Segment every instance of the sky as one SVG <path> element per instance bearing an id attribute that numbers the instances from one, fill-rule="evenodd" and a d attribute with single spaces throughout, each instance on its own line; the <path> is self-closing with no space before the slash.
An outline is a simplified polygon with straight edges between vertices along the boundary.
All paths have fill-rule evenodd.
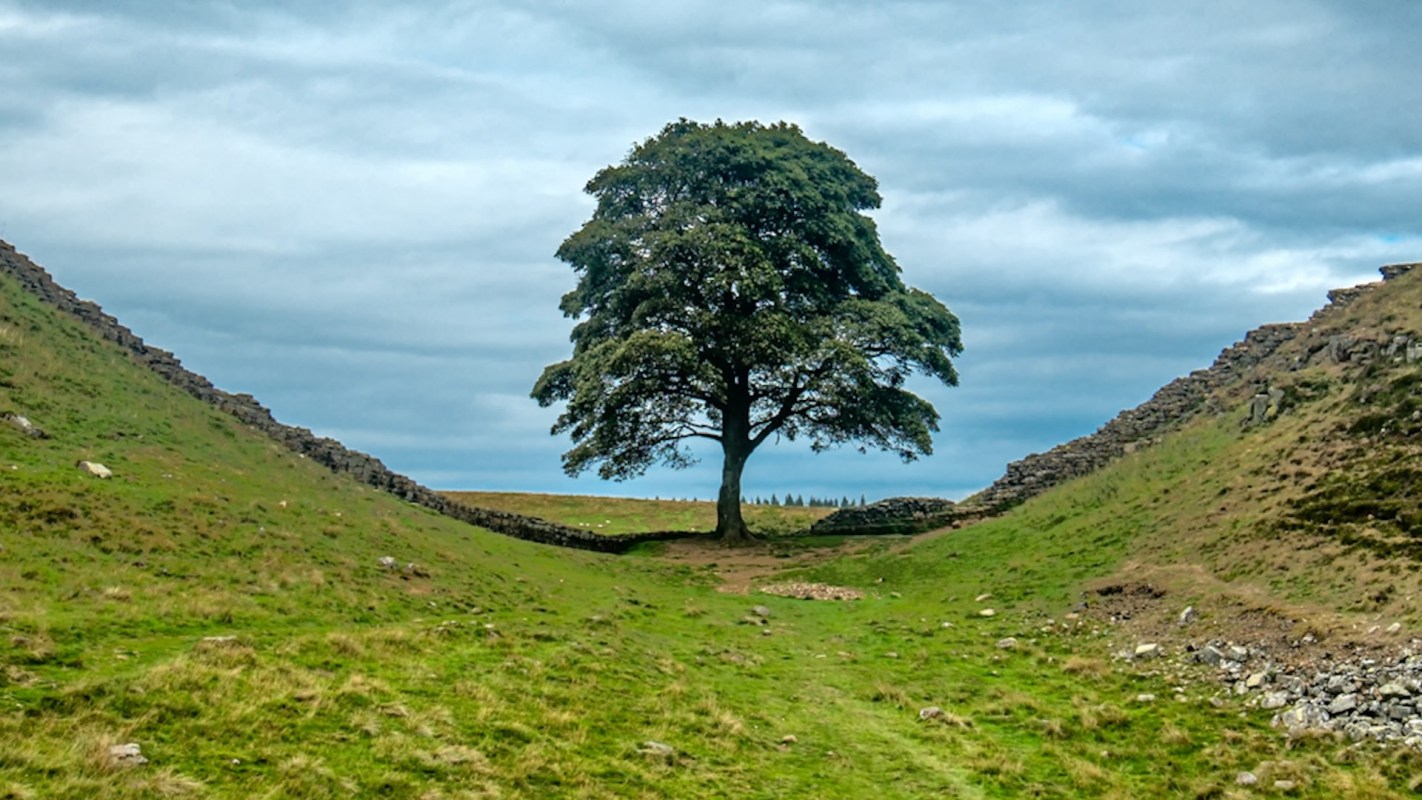
<path id="1" fill-rule="evenodd" d="M 746 466 L 746 495 L 962 497 L 996 479 L 1007 462 L 1090 432 L 1263 323 L 1305 319 L 1330 289 L 1375 279 L 1378 265 L 1422 259 L 1422 3 L 1405 0 L 1286 0 L 946 2 L 805 0 L 457 2 L 0 2 L 0 237 L 223 389 L 254 394 L 281 420 L 336 438 L 435 488 L 714 498 L 720 453 L 685 471 L 657 468 L 625 484 L 563 475 L 559 456 L 571 443 L 548 433 L 557 413 L 528 398 L 542 367 L 568 357 L 571 324 L 557 308 L 576 276 L 552 254 L 592 213 L 585 182 L 674 119 L 792 121 L 878 178 L 884 202 L 873 216 L 907 283 L 933 293 L 962 320 L 961 386 L 914 385 L 943 415 L 933 455 L 911 463 L 849 448 L 813 455 L 804 441 L 768 443 Z"/>

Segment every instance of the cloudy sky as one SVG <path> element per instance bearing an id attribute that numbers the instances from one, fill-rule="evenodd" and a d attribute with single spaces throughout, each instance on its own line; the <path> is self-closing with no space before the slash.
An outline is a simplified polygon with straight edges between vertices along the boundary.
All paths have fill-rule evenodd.
<path id="1" fill-rule="evenodd" d="M 964 495 L 997 477 L 1006 462 L 1090 431 L 1262 323 L 1305 318 L 1331 288 L 1373 279 L 1380 264 L 1422 259 L 1422 3 L 1399 0 L 977 2 L 794 0 L 619 2 L 21 2 L 0 0 L 0 236 L 221 388 L 254 393 L 281 419 L 339 439 L 434 487 L 714 497 L 717 455 L 687 472 L 656 471 L 623 485 L 562 476 L 558 456 L 568 443 L 547 434 L 556 414 L 527 398 L 543 365 L 567 357 L 570 324 L 556 308 L 575 276 L 551 254 L 592 212 L 583 183 L 672 119 L 790 121 L 842 150 L 881 182 L 881 237 L 911 284 L 935 293 L 963 320 L 960 388 L 923 387 L 944 417 L 934 456 L 910 464 L 849 449 L 813 456 L 802 443 L 782 443 L 750 460 L 747 493 Z"/>

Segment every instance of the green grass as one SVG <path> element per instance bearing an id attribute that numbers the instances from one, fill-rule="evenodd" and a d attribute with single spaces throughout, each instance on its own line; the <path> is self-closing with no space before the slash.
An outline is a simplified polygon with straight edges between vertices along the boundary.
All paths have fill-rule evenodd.
<path id="1" fill-rule="evenodd" d="M 1323 738 L 1289 743 L 1257 712 L 1229 699 L 1215 707 L 1216 686 L 1117 667 L 1107 633 L 1065 618 L 1085 584 L 1116 573 L 1213 513 L 1202 503 L 1253 459 L 1251 437 L 1228 421 L 1211 421 L 999 519 L 905 548 L 903 537 L 876 539 L 861 554 L 822 563 L 804 576 L 865 589 L 861 602 L 823 603 L 717 593 L 707 569 L 534 546 L 456 523 L 331 474 L 182 394 L 0 280 L 0 409 L 22 412 L 52 435 L 43 441 L 0 430 L 0 797 L 544 798 L 551 797 L 1243 797 L 1234 777 L 1242 770 L 1299 781 L 1294 797 L 1403 797 L 1422 766 L 1414 754 L 1382 753 Z M 524 496 L 509 508 L 567 522 L 612 520 L 619 530 L 703 527 L 705 508 Z M 109 744 L 138 741 L 151 763 L 123 768 L 106 757 Z M 116 477 L 100 482 L 73 468 L 81 457 L 107 463 Z M 385 554 L 421 569 L 388 571 L 376 562 Z M 768 626 L 745 619 L 754 604 L 770 608 Z M 642 752 L 650 740 L 673 747 L 671 756 Z M 978 617 L 984 591 L 999 614 Z M 946 713 L 924 722 L 918 711 L 932 704 Z M 994 646 L 1004 636 L 1018 637 L 1013 651 Z"/>
<path id="2" fill-rule="evenodd" d="M 669 531 L 712 531 L 716 525 L 715 502 L 688 500 L 654 500 L 575 495 L 499 492 L 465 492 L 451 491 L 443 493 L 451 498 L 470 505 L 534 516 L 602 534 L 618 534 Z M 816 521 L 834 512 L 832 508 L 779 506 L 743 504 L 743 516 L 753 532 L 769 536 L 783 536 L 805 531 Z"/>

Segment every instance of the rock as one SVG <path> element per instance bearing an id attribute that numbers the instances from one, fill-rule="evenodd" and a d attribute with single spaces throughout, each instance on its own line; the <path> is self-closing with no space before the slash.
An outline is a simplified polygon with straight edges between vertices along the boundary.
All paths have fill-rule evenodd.
<path id="1" fill-rule="evenodd" d="M 139 743 L 130 742 L 130 743 L 111 745 L 108 750 L 109 757 L 117 766 L 137 766 L 148 763 L 148 759 L 142 755 Z"/>
<path id="2" fill-rule="evenodd" d="M 76 467 L 85 472 L 95 477 L 102 479 L 107 479 L 111 478 L 113 474 L 111 470 L 104 465 L 99 463 L 82 460 L 76 463 Z"/>
<path id="3" fill-rule="evenodd" d="M 935 706 L 929 706 L 919 710 L 918 715 L 920 720 L 928 720 L 940 717 L 944 714 L 943 710 L 939 707 Z"/>
<path id="4" fill-rule="evenodd" d="M 990 608 L 986 608 L 979 611 L 978 614 L 980 617 L 987 618 L 994 617 L 996 613 L 995 609 Z"/>
<path id="5" fill-rule="evenodd" d="M 1012 649 L 1016 648 L 1018 644 L 1018 640 L 1014 637 L 1009 636 L 998 640 L 996 643 L 996 647 L 1000 649 Z"/>
<path id="6" fill-rule="evenodd" d="M 1225 651 L 1226 656 L 1231 660 L 1241 663 L 1247 662 L 1251 652 L 1245 647 L 1237 645 L 1229 645 Z"/>
<path id="7" fill-rule="evenodd" d="M 429 571 L 424 567 L 414 562 L 408 562 L 403 569 L 404 573 L 409 576 L 425 578 L 430 577 Z"/>
<path id="8" fill-rule="evenodd" d="M 1277 716 L 1274 722 L 1275 725 L 1282 725 L 1292 734 L 1318 727 L 1323 723 L 1321 711 L 1307 705 L 1298 705 Z"/>
<path id="9" fill-rule="evenodd" d="M 1198 613 L 1193 606 L 1188 606 L 1178 615 L 1178 624 L 1183 627 L 1198 619 Z"/>
<path id="10" fill-rule="evenodd" d="M 1296 782 L 1291 780 L 1283 779 L 1273 781 L 1273 788 L 1278 791 L 1285 792 L 1289 792 L 1296 788 Z"/>
<path id="11" fill-rule="evenodd" d="M 768 619 L 771 615 L 771 610 L 767 607 L 763 605 L 757 605 L 753 607 L 752 612 L 757 616 L 763 619 Z"/>
<path id="12" fill-rule="evenodd" d="M 1251 772 L 1240 772 L 1236 777 L 1235 783 L 1242 786 L 1250 786 L 1258 783 L 1258 779 L 1256 775 Z"/>
<path id="13" fill-rule="evenodd" d="M 1400 632 L 1402 628 L 1401 623 L 1395 622 L 1386 627 L 1386 632 L 1389 634 L 1396 634 Z"/>
<path id="14" fill-rule="evenodd" d="M 1248 425 L 1260 425 L 1266 422 L 1270 401 L 1269 394 L 1261 393 L 1253 396 L 1250 401 Z"/>
<path id="15" fill-rule="evenodd" d="M 1339 695 L 1332 700 L 1328 707 L 1329 714 L 1334 715 L 1338 715 L 1355 710 L 1358 706 L 1358 699 L 1356 694 L 1349 693 Z"/>
<path id="16" fill-rule="evenodd" d="M 1156 695 L 1148 693 L 1137 694 L 1134 700 L 1138 703 L 1151 703 L 1155 702 L 1157 698 Z"/>
<path id="17" fill-rule="evenodd" d="M 647 740 L 638 751 L 646 755 L 670 759 L 675 753 L 675 749 L 664 743 L 653 740 Z"/>
<path id="18" fill-rule="evenodd" d="M 377 562 L 382 568 L 393 571 L 398 568 L 398 563 L 396 559 L 387 555 L 379 558 Z"/>
<path id="19" fill-rule="evenodd" d="M 794 734 L 789 734 L 781 737 L 781 742 L 785 744 L 793 744 L 798 742 L 798 738 Z"/>
<path id="20" fill-rule="evenodd" d="M 1214 645 L 1206 645 L 1197 655 L 1197 659 L 1203 663 L 1213 666 L 1219 666 L 1225 659 L 1223 652 Z"/>
<path id="21" fill-rule="evenodd" d="M 0 417 L 0 418 L 19 431 L 29 437 L 39 439 L 45 439 L 49 437 L 44 431 L 37 427 L 25 416 L 9 412 Z"/>
<path id="22" fill-rule="evenodd" d="M 1249 675 L 1244 682 L 1247 689 L 1257 689 L 1263 686 L 1268 681 L 1268 674 L 1265 672 L 1257 672 Z"/>
<path id="23" fill-rule="evenodd" d="M 1384 684 L 1378 688 L 1378 695 L 1384 698 L 1408 698 L 1412 696 L 1412 692 L 1400 683 L 1393 681 Z"/>
<path id="24" fill-rule="evenodd" d="M 1259 702 L 1262 709 L 1270 710 L 1284 707 L 1288 703 L 1289 693 L 1285 691 L 1267 692 Z"/>
<path id="25" fill-rule="evenodd" d="M 1133 652 L 1133 657 L 1137 659 L 1145 659 L 1158 657 L 1163 654 L 1163 648 L 1158 643 L 1143 643 L 1137 645 Z"/>
<path id="26" fill-rule="evenodd" d="M 992 598 L 992 594 L 990 593 L 983 593 L 979 595 L 975 598 L 975 602 L 980 603 L 984 602 Z"/>

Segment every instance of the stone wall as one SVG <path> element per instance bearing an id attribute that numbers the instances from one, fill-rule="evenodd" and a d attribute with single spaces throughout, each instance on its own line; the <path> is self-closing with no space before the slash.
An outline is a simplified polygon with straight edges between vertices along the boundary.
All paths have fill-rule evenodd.
<path id="1" fill-rule="evenodd" d="M 861 535 L 910 534 L 950 526 L 961 521 L 964 515 L 955 502 L 939 498 L 892 498 L 864 506 L 841 509 L 815 522 L 809 532 L 819 535 L 839 533 Z"/>
<path id="2" fill-rule="evenodd" d="M 986 489 L 963 503 L 994 512 L 1009 508 L 1060 483 L 1090 473 L 1129 452 L 1153 442 L 1200 411 L 1223 411 L 1217 406 L 1219 390 L 1244 378 L 1251 370 L 1275 354 L 1284 345 L 1313 330 L 1314 323 L 1349 304 L 1379 284 L 1374 283 L 1328 292 L 1329 304 L 1313 314 L 1309 322 L 1265 325 L 1247 334 L 1243 340 L 1225 349 L 1208 369 L 1195 371 L 1166 385 L 1144 404 L 1122 412 L 1094 433 L 1009 464 L 1003 476 Z M 1315 347 L 1309 357 L 1331 355 L 1336 362 L 1349 359 L 1353 349 L 1373 347 L 1372 343 L 1360 344 L 1335 335 L 1325 350 Z M 1396 264 L 1379 268 L 1384 280 L 1392 280 L 1420 264 Z"/>
<path id="3" fill-rule="evenodd" d="M 35 297 L 89 325 L 103 338 L 125 349 L 139 362 L 189 394 L 229 414 L 311 460 L 399 498 L 471 524 L 517 538 L 553 545 L 605 552 L 623 552 L 638 542 L 673 539 L 694 535 L 682 531 L 606 536 L 532 517 L 470 506 L 451 500 L 390 469 L 373 456 L 347 448 L 334 440 L 314 435 L 310 430 L 280 423 L 252 395 L 222 391 L 202 376 L 187 370 L 173 353 L 151 346 L 91 301 L 80 300 L 73 292 L 55 283 L 49 274 L 9 244 L 0 239 L 0 274 L 9 276 Z"/>

